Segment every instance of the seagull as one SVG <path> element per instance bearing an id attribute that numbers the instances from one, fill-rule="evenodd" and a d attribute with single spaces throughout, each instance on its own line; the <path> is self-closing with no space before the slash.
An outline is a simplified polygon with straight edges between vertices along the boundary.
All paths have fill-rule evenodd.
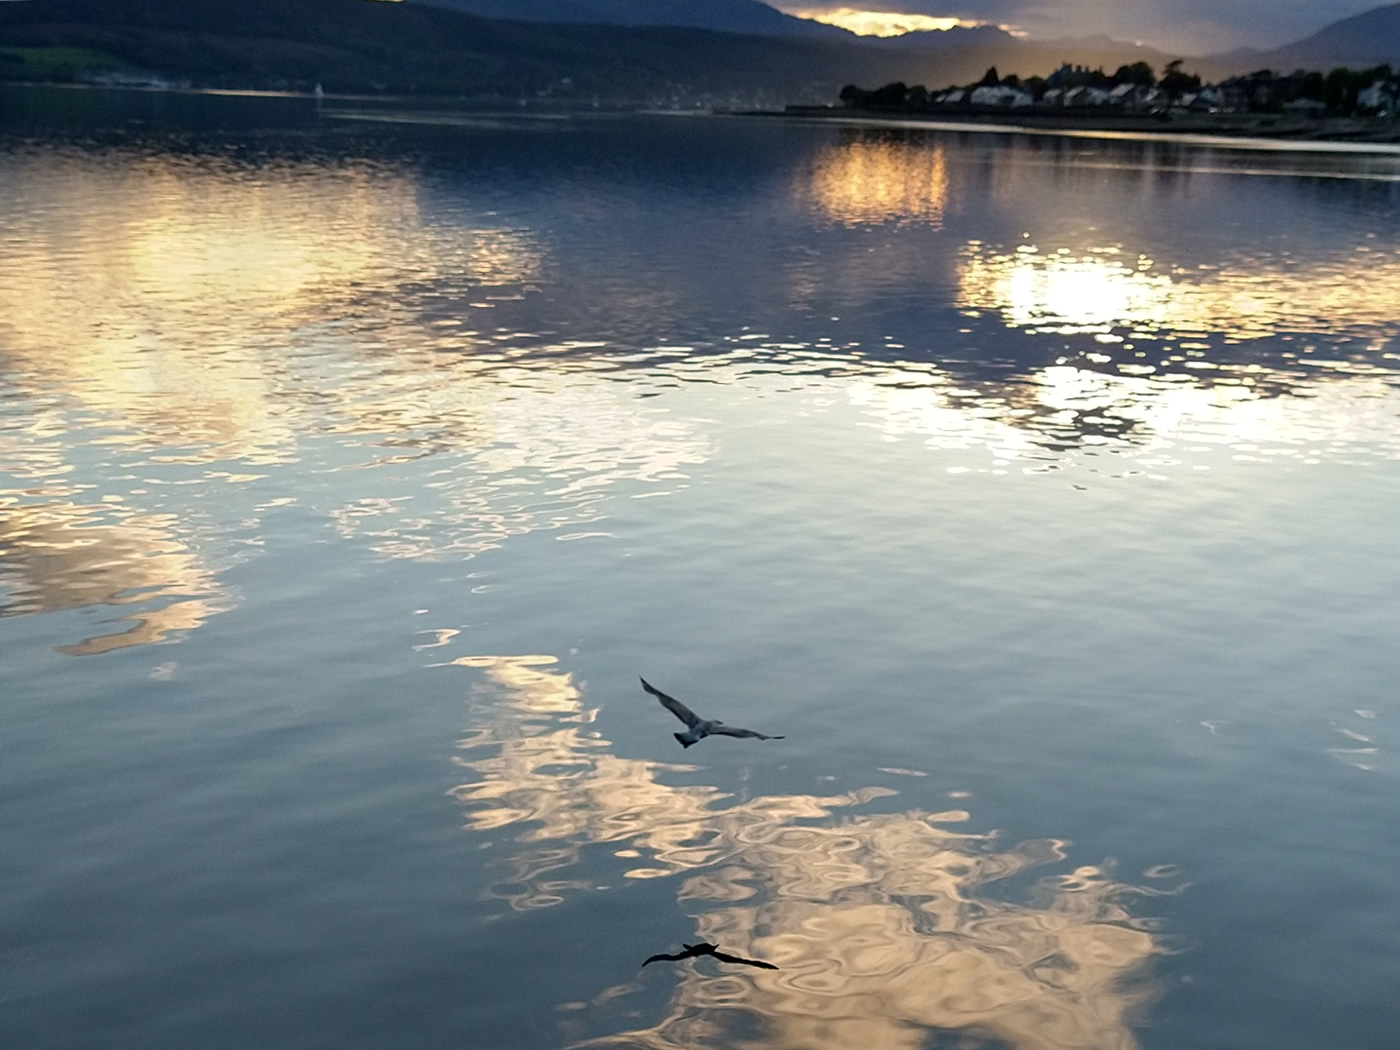
<path id="1" fill-rule="evenodd" d="M 763 739 L 784 739 L 784 736 L 771 736 L 751 730 L 729 726 L 718 720 L 702 719 L 682 703 L 652 686 L 644 679 L 640 679 L 644 690 L 654 696 L 669 710 L 690 727 L 687 731 L 673 734 L 683 747 L 688 748 L 705 736 L 713 734 Z"/>
<path id="2" fill-rule="evenodd" d="M 730 955 L 719 950 L 718 946 L 707 942 L 696 944 L 683 944 L 685 951 L 675 954 L 657 954 L 650 957 L 641 965 L 644 966 L 657 961 L 677 961 L 706 955 L 711 956 L 722 962 L 741 964 L 777 971 L 778 967 L 770 963 Z"/>

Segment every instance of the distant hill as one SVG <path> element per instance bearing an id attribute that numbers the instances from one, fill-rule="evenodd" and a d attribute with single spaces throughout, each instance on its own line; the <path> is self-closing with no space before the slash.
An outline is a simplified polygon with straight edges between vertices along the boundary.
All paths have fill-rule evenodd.
<path id="1" fill-rule="evenodd" d="M 1102 67 L 1111 73 L 1120 66 L 1144 61 L 1159 71 L 1175 57 L 1143 46 L 1101 36 L 1044 40 L 1016 37 L 996 26 L 957 27 L 944 31 L 915 32 L 873 41 L 875 46 L 915 56 L 938 71 L 957 69 L 960 75 L 940 80 L 935 75 L 927 86 L 944 86 L 976 80 L 989 66 L 996 66 L 1002 74 L 1015 73 L 1022 76 L 1045 75 L 1067 63 L 1093 69 Z"/>
<path id="2" fill-rule="evenodd" d="M 1271 50 L 1242 49 L 1205 57 L 1195 64 L 1202 73 L 1212 78 L 1267 68 L 1289 73 L 1297 68 L 1327 70 L 1341 66 L 1366 69 L 1387 62 L 1400 69 L 1400 4 L 1392 4 L 1335 22 L 1305 39 Z"/>
<path id="3" fill-rule="evenodd" d="M 410 0 L 412 2 L 453 9 L 488 18 L 564 24 L 590 23 L 629 26 L 669 25 L 766 36 L 798 36 L 852 42 L 856 37 L 844 29 L 785 14 L 758 0 Z"/>
<path id="4" fill-rule="evenodd" d="M 964 63 L 920 59 L 863 44 L 858 37 L 838 31 L 835 37 L 744 35 L 688 27 L 537 23 L 491 19 L 424 3 L 387 3 L 365 0 L 32 0 L 0 3 L 0 80 L 83 78 L 98 70 L 145 71 L 207 87 L 310 88 L 319 82 L 327 91 L 573 97 L 642 102 L 690 101 L 747 104 L 834 100 L 844 82 L 883 83 L 898 79 L 950 80 L 980 76 L 987 56 L 977 53 Z"/>
<path id="5" fill-rule="evenodd" d="M 873 87 L 898 80 L 931 88 L 976 82 L 989 67 L 1024 76 L 1048 74 L 1064 62 L 1109 70 L 1141 60 L 1160 71 L 1171 56 L 1107 38 L 1047 41 L 1017 38 L 992 27 L 912 34 L 890 39 L 865 38 L 786 16 L 756 0 L 413 0 L 401 4 L 367 0 L 31 0 L 0 3 L 0 80 L 82 80 L 105 71 L 129 75 L 148 73 L 198 86 L 310 89 L 319 82 L 328 92 L 574 98 L 655 104 L 777 105 L 788 102 L 833 102 L 844 83 Z M 1261 68 L 1364 66 L 1400 56 L 1400 4 L 1338 23 L 1291 48 L 1235 55 L 1229 62 L 1187 59 L 1187 67 L 1209 77 Z M 465 5 L 521 12 L 528 3 L 536 14 L 567 9 L 579 18 L 599 11 L 621 19 L 644 6 L 655 17 L 708 19 L 707 27 L 524 21 L 489 18 L 453 8 Z"/>
<path id="6" fill-rule="evenodd" d="M 946 52 L 952 49 L 976 46 L 986 48 L 1011 48 L 1019 41 L 1005 30 L 994 26 L 983 25 L 972 27 L 956 26 L 947 30 L 912 31 L 898 36 L 865 38 L 873 45 L 891 49 L 924 52 Z"/>
<path id="7" fill-rule="evenodd" d="M 1174 57 L 1134 44 L 1103 37 L 1041 41 L 1015 37 L 1005 30 L 990 25 L 912 32 L 894 37 L 859 37 L 844 29 L 784 14 L 760 0 L 409 0 L 418 3 L 455 9 L 493 18 L 562 23 L 598 23 L 622 25 L 671 25 L 697 27 L 742 34 L 803 37 L 854 44 L 866 49 L 909 54 L 896 78 L 939 86 L 976 80 L 993 64 L 1005 71 L 1045 75 L 1065 62 L 1093 67 L 1104 65 L 1111 71 L 1121 65 L 1145 60 L 1159 68 Z"/>
<path id="8" fill-rule="evenodd" d="M 103 69 L 152 72 L 200 86 L 306 89 L 320 82 L 327 91 L 573 97 L 644 102 L 684 101 L 747 105 L 834 101 L 843 83 L 875 86 L 897 80 L 936 86 L 976 81 L 991 64 L 1007 72 L 1049 72 L 1062 61 L 1132 62 L 1131 45 L 1105 56 L 1101 49 L 1084 52 L 1066 44 L 1034 45 L 994 31 L 963 30 L 917 38 L 900 47 L 834 30 L 834 35 L 746 35 L 690 27 L 544 23 L 490 19 L 421 2 L 389 3 L 361 0 L 30 0 L 22 3 L 0 2 L 0 79 L 73 79 Z M 765 18 L 766 5 L 740 0 L 734 10 Z M 730 0 L 677 0 L 709 4 L 723 12 Z"/>

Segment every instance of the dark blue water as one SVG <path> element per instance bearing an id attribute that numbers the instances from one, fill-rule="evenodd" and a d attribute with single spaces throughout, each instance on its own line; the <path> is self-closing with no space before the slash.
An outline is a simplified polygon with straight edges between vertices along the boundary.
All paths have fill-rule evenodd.
<path id="1" fill-rule="evenodd" d="M 408 113 L 285 100 L 153 101 L 65 94 L 62 120 L 28 94 L 0 148 L 0 1043 L 24 1048 L 698 1047 L 1289 1050 L 1389 1047 L 1400 1024 L 1400 803 L 1395 752 L 1400 500 L 1400 157 L 706 118 Z M 639 674 L 709 716 L 786 738 L 674 741 L 681 724 L 640 689 Z M 701 939 L 779 970 L 700 960 L 639 964 Z"/>

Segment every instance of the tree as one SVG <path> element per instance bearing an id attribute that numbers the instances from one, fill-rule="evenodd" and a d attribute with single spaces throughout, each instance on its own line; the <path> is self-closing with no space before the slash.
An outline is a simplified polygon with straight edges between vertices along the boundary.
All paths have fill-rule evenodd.
<path id="1" fill-rule="evenodd" d="M 1349 115 L 1356 109 L 1357 97 L 1362 86 L 1360 73 L 1344 67 L 1339 67 L 1328 73 L 1324 82 L 1324 99 L 1330 111 L 1343 115 Z"/>
<path id="2" fill-rule="evenodd" d="M 1159 82 L 1159 86 L 1169 99 L 1174 101 L 1182 95 L 1199 89 L 1202 81 L 1198 75 L 1184 73 L 1181 69 L 1184 60 L 1177 59 L 1168 63 L 1164 69 L 1164 74 Z"/>
<path id="3" fill-rule="evenodd" d="M 1318 101 L 1325 101 L 1325 79 L 1322 73 L 1315 71 L 1311 71 L 1304 74 L 1298 83 L 1296 90 L 1296 98 Z"/>
<path id="4" fill-rule="evenodd" d="M 988 69 L 977 85 L 986 87 L 997 86 L 1000 84 L 1000 78 L 997 70 L 994 65 Z"/>
<path id="5" fill-rule="evenodd" d="M 1370 86 L 1378 81 L 1387 82 L 1394 79 L 1394 74 L 1388 62 L 1360 72 L 1361 88 Z"/>
<path id="6" fill-rule="evenodd" d="M 1127 83 L 1150 88 L 1156 84 L 1157 78 L 1150 64 L 1144 61 L 1139 61 L 1129 65 L 1122 65 L 1113 75 L 1113 80 L 1121 84 Z"/>
<path id="7" fill-rule="evenodd" d="M 909 98 L 909 85 L 905 84 L 903 80 L 897 80 L 892 84 L 887 84 L 870 92 L 865 102 L 870 105 L 888 109 L 903 105 Z"/>

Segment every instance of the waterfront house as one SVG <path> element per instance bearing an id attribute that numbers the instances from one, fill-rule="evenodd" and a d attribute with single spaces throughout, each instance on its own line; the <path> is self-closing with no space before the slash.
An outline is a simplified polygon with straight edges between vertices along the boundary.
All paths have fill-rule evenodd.
<path id="1" fill-rule="evenodd" d="M 1120 83 L 1109 91 L 1108 104 L 1126 108 L 1141 108 L 1147 104 L 1149 95 L 1152 90 L 1145 85 L 1130 83 Z"/>
<path id="2" fill-rule="evenodd" d="M 1357 94 L 1357 109 L 1387 115 L 1395 113 L 1397 109 L 1397 95 L 1395 82 L 1384 80 L 1377 80 Z"/>
<path id="3" fill-rule="evenodd" d="M 1034 98 L 1031 93 L 1021 88 L 1003 84 L 977 87 L 972 90 L 970 100 L 974 105 L 993 106 L 1008 108 L 1028 106 L 1034 103 Z"/>
<path id="4" fill-rule="evenodd" d="M 1101 106 L 1109 104 L 1110 98 L 1110 92 L 1101 88 L 1090 86 L 1081 86 L 1066 90 L 1063 97 L 1063 104 L 1067 106 Z"/>

